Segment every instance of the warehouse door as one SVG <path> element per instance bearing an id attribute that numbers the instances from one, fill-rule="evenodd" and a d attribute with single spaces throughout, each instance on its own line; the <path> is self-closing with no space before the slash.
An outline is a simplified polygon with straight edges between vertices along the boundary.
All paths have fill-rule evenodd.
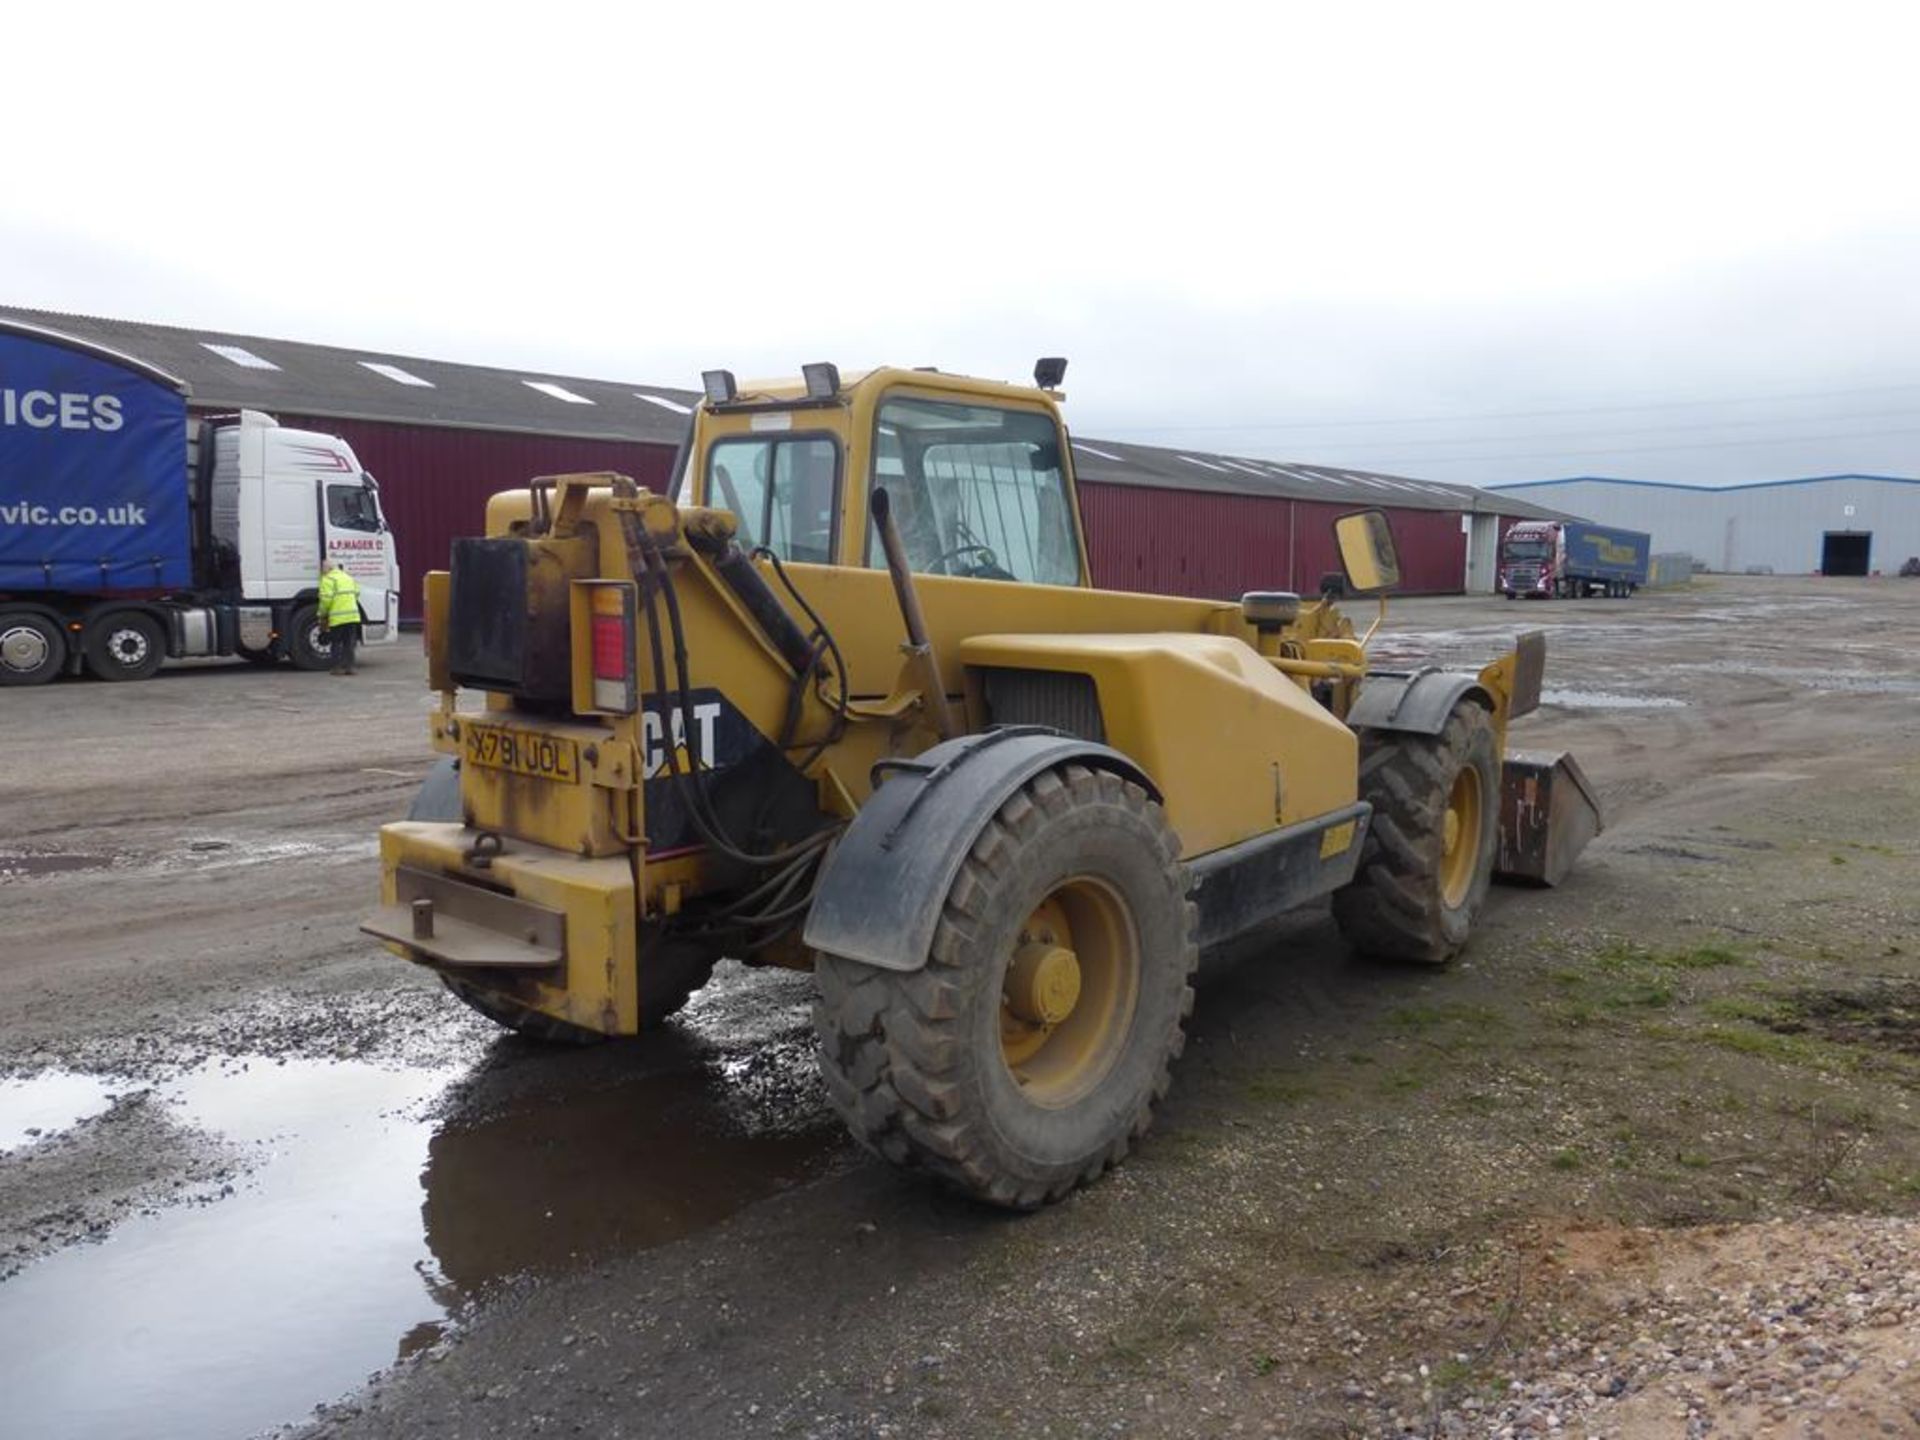
<path id="1" fill-rule="evenodd" d="M 1871 532 L 1824 532 L 1821 573 L 1831 576 L 1866 576 L 1869 572 Z"/>

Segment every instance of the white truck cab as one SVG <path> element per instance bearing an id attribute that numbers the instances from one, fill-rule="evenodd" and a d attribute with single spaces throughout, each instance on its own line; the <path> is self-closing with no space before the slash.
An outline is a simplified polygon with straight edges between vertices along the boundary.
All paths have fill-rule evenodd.
<path id="1" fill-rule="evenodd" d="M 272 603 L 309 597 L 316 587 L 323 559 L 338 561 L 359 584 L 365 641 L 376 644 L 396 637 L 400 582 L 396 545 L 380 509 L 377 484 L 341 437 L 284 427 L 260 412 L 242 411 L 238 419 L 215 429 L 211 493 L 212 534 L 216 545 L 230 546 L 239 567 L 241 645 L 248 649 L 266 650 L 260 626 L 271 623 Z M 315 630 L 286 637 L 298 664 L 302 648 L 323 649 Z M 313 626 L 311 616 L 295 610 L 292 623 Z"/>

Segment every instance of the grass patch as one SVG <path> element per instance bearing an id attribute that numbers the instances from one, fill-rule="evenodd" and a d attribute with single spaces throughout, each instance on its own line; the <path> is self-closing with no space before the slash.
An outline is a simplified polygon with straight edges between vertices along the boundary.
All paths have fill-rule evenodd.
<path id="1" fill-rule="evenodd" d="M 1744 966 L 1749 958 L 1733 946 L 1712 943 L 1674 950 L 1657 950 L 1630 942 L 1610 943 L 1592 957 L 1591 966 L 1602 973 L 1628 976 L 1642 974 L 1649 970 L 1700 970 Z"/>
<path id="2" fill-rule="evenodd" d="M 1612 991 L 1605 999 L 1605 1004 L 1611 1008 L 1666 1008 L 1674 1002 L 1674 992 L 1671 987 L 1657 981 L 1646 980 L 1631 982 Z"/>
<path id="3" fill-rule="evenodd" d="M 1577 1151 L 1563 1148 L 1554 1152 L 1549 1161 L 1550 1166 L 1554 1171 L 1569 1172 L 1579 1170 L 1583 1163 Z"/>
<path id="4" fill-rule="evenodd" d="M 1742 966 L 1749 963 L 1747 957 L 1731 946 L 1707 944 L 1677 951 L 1655 953 L 1652 958 L 1653 963 L 1664 968 L 1695 970 Z"/>
<path id="5" fill-rule="evenodd" d="M 1599 1007 L 1585 1000 L 1547 1006 L 1548 1017 L 1556 1024 L 1569 1029 L 1584 1029 L 1596 1024 L 1601 1018 Z"/>
<path id="6" fill-rule="evenodd" d="M 1823 1068 L 1851 1068 L 1844 1065 L 1836 1065 L 1832 1056 L 1823 1053 L 1820 1048 L 1796 1037 L 1759 1029 L 1713 1026 L 1693 1033 L 1704 1043 L 1735 1053 L 1772 1059 L 1795 1065 L 1811 1065 Z"/>
<path id="7" fill-rule="evenodd" d="M 1473 1365 L 1454 1358 L 1449 1358 L 1439 1362 L 1432 1367 L 1431 1382 L 1436 1389 L 1448 1391 L 1476 1386 L 1483 1378 L 1481 1371 Z"/>
<path id="8" fill-rule="evenodd" d="M 1423 1033 L 1444 1024 L 1469 1024 L 1486 1028 L 1505 1028 L 1505 1017 L 1490 1007 L 1460 1003 L 1445 1003 L 1437 1005 L 1401 1006 L 1389 1013 L 1388 1021 L 1397 1028 L 1414 1033 Z"/>
<path id="9" fill-rule="evenodd" d="M 1785 1012 L 1777 1002 L 1750 995 L 1731 995 L 1718 997 L 1706 1001 L 1702 1007 L 1703 1012 L 1717 1019 L 1758 1022 L 1763 1024 L 1781 1019 Z"/>
<path id="10" fill-rule="evenodd" d="M 1297 1078 L 1285 1075 L 1270 1075 L 1256 1078 L 1246 1086 L 1245 1094 L 1250 1100 L 1272 1104 L 1294 1104 L 1316 1097 L 1319 1092 L 1313 1085 Z"/>

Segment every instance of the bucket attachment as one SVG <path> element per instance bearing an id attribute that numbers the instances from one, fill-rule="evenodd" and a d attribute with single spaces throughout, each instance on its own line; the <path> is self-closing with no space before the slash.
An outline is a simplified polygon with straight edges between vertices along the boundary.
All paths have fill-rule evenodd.
<path id="1" fill-rule="evenodd" d="M 1577 763 L 1565 752 L 1509 751 L 1503 766 L 1499 812 L 1499 847 L 1494 878 L 1507 882 L 1543 886 L 1558 885 L 1590 840 L 1604 828 L 1598 799 Z"/>

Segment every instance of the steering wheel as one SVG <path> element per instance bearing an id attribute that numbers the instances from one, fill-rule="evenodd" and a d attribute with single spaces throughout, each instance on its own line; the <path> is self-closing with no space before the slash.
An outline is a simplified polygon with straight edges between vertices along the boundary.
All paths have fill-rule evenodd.
<path id="1" fill-rule="evenodd" d="M 1015 576 L 999 564 L 996 553 L 985 545 L 974 543 L 963 543 L 934 558 L 929 568 L 942 567 L 940 573 L 952 575 L 957 574 L 966 578 L 987 578 L 999 580 L 1015 580 Z M 963 568 L 957 572 L 946 568 L 952 560 L 968 553 L 980 557 L 979 562 Z"/>

